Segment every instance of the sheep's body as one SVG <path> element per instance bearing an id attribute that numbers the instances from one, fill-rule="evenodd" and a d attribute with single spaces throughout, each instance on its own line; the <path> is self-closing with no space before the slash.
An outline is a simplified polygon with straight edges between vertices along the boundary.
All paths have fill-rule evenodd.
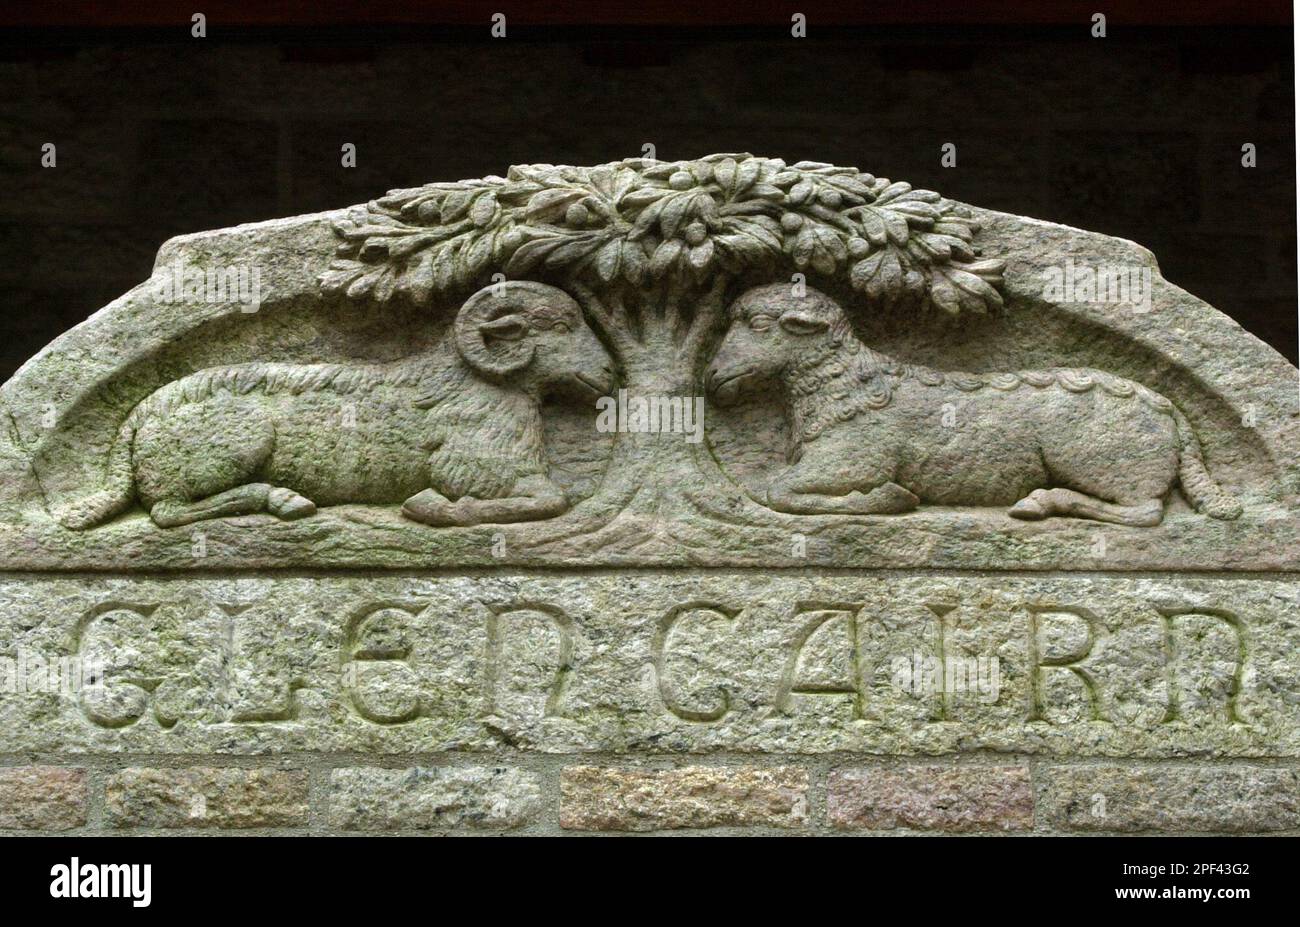
<path id="1" fill-rule="evenodd" d="M 147 508 L 164 498 L 201 498 L 240 482 L 265 482 L 289 488 L 321 505 L 352 503 L 398 503 L 429 485 L 451 498 L 505 496 L 521 477 L 543 473 L 540 412 L 527 397 L 489 383 L 467 383 L 470 374 L 449 357 L 442 370 L 426 361 L 349 368 L 336 365 L 247 364 L 202 371 L 165 386 L 139 406 L 128 421 L 134 425 L 133 463 L 139 496 Z M 441 399 L 425 409 L 416 403 L 431 392 Z"/>
<path id="2" fill-rule="evenodd" d="M 317 506 L 350 503 L 402 503 L 404 515 L 430 524 L 447 525 L 526 520 L 558 514 L 568 503 L 546 474 L 539 403 L 544 392 L 571 391 L 597 395 L 612 384 L 607 356 L 570 298 L 555 288 L 520 280 L 501 293 L 484 289 L 464 303 L 451 336 L 426 354 L 389 364 L 246 363 L 202 370 L 161 387 L 134 407 L 120 429 L 109 458 L 106 487 L 53 511 L 64 526 L 80 530 L 102 522 L 138 498 L 158 525 L 168 527 L 202 519 L 266 511 L 288 520 L 313 514 Z"/>
<path id="3" fill-rule="evenodd" d="M 891 482 L 929 503 L 946 505 L 1011 506 L 1040 488 L 1064 487 L 1120 505 L 1138 505 L 1164 496 L 1178 479 L 1180 437 L 1171 402 L 1144 387 L 1098 370 L 1051 369 L 983 378 L 968 375 L 946 376 L 927 370 L 895 375 L 887 410 L 852 410 L 852 402 L 826 401 L 816 416 L 827 425 L 795 435 L 798 461 L 782 482 L 798 486 L 802 474 L 844 473 L 844 461 L 853 461 L 846 481 L 831 480 L 843 491 L 867 492 Z M 874 362 L 889 366 L 888 360 L 876 354 Z"/>
<path id="4" fill-rule="evenodd" d="M 528 396 L 476 379 L 445 347 L 428 358 L 381 365 L 247 363 L 203 370 L 167 384 L 135 406 L 120 431 L 108 464 L 112 486 L 62 514 L 77 527 L 100 521 L 128 505 L 133 492 L 159 522 L 196 520 L 167 515 L 169 510 L 247 486 L 256 486 L 219 514 L 236 514 L 235 509 L 261 509 L 254 502 L 280 487 L 310 502 L 288 516 L 310 514 L 316 505 L 351 503 L 400 503 L 430 486 L 448 499 L 507 497 L 521 479 L 545 476 L 539 409 Z"/>
<path id="5" fill-rule="evenodd" d="M 895 393 L 890 422 L 898 427 L 893 438 L 893 480 L 929 502 L 954 505 L 1012 505 L 1036 489 L 1062 485 L 1121 504 L 1141 503 L 1165 495 L 1176 481 L 1178 472 L 1177 429 L 1169 411 L 1130 396 L 1117 395 L 1099 385 L 1070 389 L 1061 383 L 1129 384 L 1096 370 L 1049 370 L 1041 372 L 1048 384 L 1036 387 L 1023 381 L 1005 392 L 988 386 L 966 393 L 947 384 L 928 386 L 916 379 L 903 381 Z M 853 420 L 835 440 L 861 439 L 866 421 Z M 1124 460 L 1123 480 L 1115 480 L 1115 461 Z M 951 406 L 950 423 L 945 423 L 945 406 Z"/>
<path id="6" fill-rule="evenodd" d="M 840 308 L 824 294 L 793 300 L 782 287 L 756 289 L 737 301 L 734 324 L 710 369 L 710 381 L 718 394 L 736 396 L 745 386 L 774 381 L 785 393 L 791 427 L 791 466 L 772 481 L 765 500 L 775 509 L 795 513 L 887 514 L 908 511 L 922 502 L 956 506 L 1011 506 L 1009 514 L 1026 520 L 1064 514 L 1135 526 L 1159 524 L 1166 496 L 1179 484 L 1196 509 L 1225 520 L 1240 515 L 1240 505 L 1212 480 L 1203 465 L 1199 443 L 1187 420 L 1171 401 L 1145 386 L 1101 370 L 1059 368 L 988 374 L 946 372 L 904 364 L 868 348 L 854 336 Z"/>
<path id="7" fill-rule="evenodd" d="M 288 488 L 320 504 L 400 502 L 429 483 L 428 451 L 410 437 L 426 433 L 423 420 L 434 416 L 414 406 L 415 386 L 390 382 L 380 370 L 362 387 L 341 392 L 331 385 L 326 367 L 248 364 L 199 372 L 167 386 L 138 406 L 127 421 L 135 433 L 124 432 L 119 439 L 129 443 L 137 494 L 146 509 L 165 499 L 199 499 L 245 483 L 267 483 Z M 272 388 L 277 379 L 321 379 L 324 385 L 300 391 Z M 185 394 L 206 393 L 202 398 L 185 401 Z M 251 389 L 239 389 L 239 380 L 248 381 Z"/>

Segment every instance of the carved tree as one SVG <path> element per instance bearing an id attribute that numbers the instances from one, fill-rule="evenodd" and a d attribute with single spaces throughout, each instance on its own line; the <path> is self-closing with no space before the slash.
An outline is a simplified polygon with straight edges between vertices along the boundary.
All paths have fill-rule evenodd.
<path id="1" fill-rule="evenodd" d="M 643 394 L 698 395 L 707 352 L 723 326 L 725 308 L 740 282 L 775 282 L 801 272 L 813 278 L 845 280 L 872 305 L 932 306 L 947 313 L 984 312 L 1000 306 L 1001 260 L 980 260 L 972 243 L 977 225 L 963 208 L 933 193 L 842 166 L 719 153 L 693 161 L 628 160 L 591 167 L 520 165 L 499 176 L 397 190 L 356 210 L 335 227 L 342 244 L 320 283 L 324 292 L 384 301 L 400 296 L 453 307 L 457 297 L 504 276 L 552 283 L 571 291 L 617 355 L 627 390 Z M 692 444 L 642 435 L 620 433 L 605 489 L 641 490 L 682 480 L 665 456 L 690 457 L 707 470 L 712 462 Z"/>

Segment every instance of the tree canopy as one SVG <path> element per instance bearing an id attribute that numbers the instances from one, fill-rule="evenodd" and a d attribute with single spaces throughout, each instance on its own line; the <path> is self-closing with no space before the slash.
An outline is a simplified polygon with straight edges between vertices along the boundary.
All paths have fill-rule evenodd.
<path id="1" fill-rule="evenodd" d="M 887 305 L 907 296 L 949 313 L 984 312 L 1000 306 L 1001 260 L 981 259 L 972 244 L 978 226 L 966 209 L 936 194 L 845 167 L 806 161 L 788 165 L 782 160 L 742 154 L 716 154 L 696 160 L 668 162 L 639 158 L 589 167 L 540 164 L 512 166 L 506 175 L 397 190 L 352 211 L 334 227 L 341 241 L 334 261 L 320 279 L 324 292 L 385 301 L 400 293 L 419 303 L 484 285 L 495 272 L 510 278 L 558 277 L 593 287 L 700 284 L 717 274 L 736 275 L 752 271 L 803 272 L 845 280 L 870 300 Z"/>

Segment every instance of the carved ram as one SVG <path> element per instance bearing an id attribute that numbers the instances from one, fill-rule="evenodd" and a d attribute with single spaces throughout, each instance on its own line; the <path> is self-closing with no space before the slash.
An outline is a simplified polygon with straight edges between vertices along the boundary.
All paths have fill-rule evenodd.
<path id="1" fill-rule="evenodd" d="M 466 525 L 547 518 L 566 510 L 566 498 L 546 474 L 539 402 L 550 393 L 591 401 L 614 387 L 610 357 L 567 293 L 538 283 L 510 282 L 481 290 L 464 302 L 446 339 L 424 354 L 385 364 L 302 364 L 257 362 L 205 369 L 167 384 L 135 406 L 124 421 L 110 454 L 106 488 L 55 509 L 54 514 L 68 528 L 83 529 L 104 521 L 138 498 L 158 526 L 169 527 L 205 519 L 267 511 L 285 520 L 311 515 L 319 506 L 349 503 L 401 503 L 404 516 L 433 525 Z"/>
<path id="2" fill-rule="evenodd" d="M 838 303 L 814 289 L 796 297 L 786 283 L 752 289 L 733 303 L 729 329 L 705 376 L 709 391 L 722 405 L 771 388 L 785 401 L 791 432 L 791 465 L 773 480 L 765 497 L 770 508 L 791 513 L 893 514 L 908 511 L 923 502 L 943 505 L 1010 506 L 1008 515 L 1031 520 L 1065 514 L 1131 526 L 1152 526 L 1162 521 L 1165 498 L 1177 483 L 1197 510 L 1219 519 L 1237 518 L 1242 508 L 1211 479 L 1205 468 L 1197 438 L 1182 412 L 1165 397 L 1140 384 L 1099 370 L 1062 368 L 990 374 L 951 373 L 901 363 L 860 343 Z"/>

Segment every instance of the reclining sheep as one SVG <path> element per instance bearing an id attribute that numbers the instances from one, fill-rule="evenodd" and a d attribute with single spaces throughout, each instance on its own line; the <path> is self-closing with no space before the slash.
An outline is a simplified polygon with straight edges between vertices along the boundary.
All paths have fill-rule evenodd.
<path id="1" fill-rule="evenodd" d="M 205 519 L 267 511 L 285 520 L 314 514 L 317 506 L 351 503 L 403 503 L 403 515 L 433 525 L 465 525 L 547 518 L 567 509 L 565 497 L 546 475 L 539 404 L 544 394 L 559 393 L 591 401 L 613 388 L 610 358 L 567 293 L 538 283 L 513 282 L 478 291 L 460 309 L 449 337 L 424 354 L 385 364 L 303 364 L 254 362 L 202 370 L 164 386 L 135 406 L 122 426 L 110 454 L 106 489 L 54 509 L 56 518 L 68 528 L 85 529 L 106 520 L 138 498 L 158 526 L 169 527 Z"/>
<path id="2" fill-rule="evenodd" d="M 1062 368 L 994 374 L 947 373 L 900 363 L 861 344 L 840 307 L 826 295 L 812 290 L 797 298 L 786 283 L 749 290 L 731 306 L 731 327 L 705 375 L 710 392 L 721 404 L 773 387 L 785 402 L 790 423 L 792 464 L 766 490 L 769 507 L 791 513 L 891 514 L 912 510 L 922 501 L 941 505 L 1008 506 L 1011 517 L 1034 520 L 1062 514 L 1139 527 L 1160 524 L 1165 497 L 1178 482 L 1194 508 L 1218 519 L 1235 519 L 1242 509 L 1206 473 L 1197 438 L 1183 414 L 1168 399 L 1141 385 L 1102 371 Z M 954 420 L 944 423 L 945 407 Z"/>

